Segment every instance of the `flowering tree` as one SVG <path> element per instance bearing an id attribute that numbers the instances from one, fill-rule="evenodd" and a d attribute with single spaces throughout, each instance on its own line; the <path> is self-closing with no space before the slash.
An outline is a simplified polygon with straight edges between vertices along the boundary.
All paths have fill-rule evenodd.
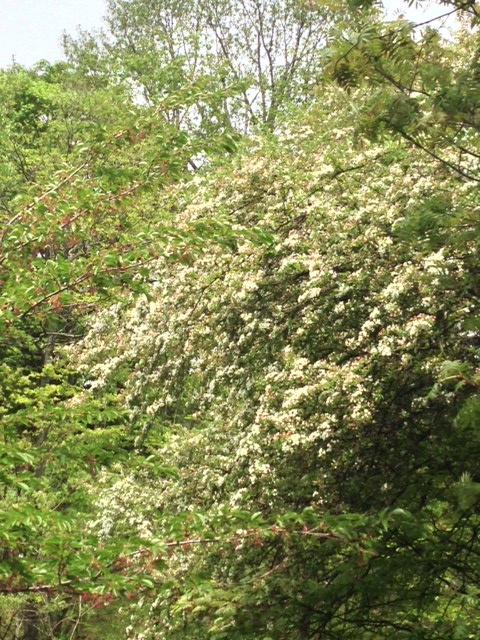
<path id="1" fill-rule="evenodd" d="M 206 241 L 201 255 L 186 252 L 177 264 L 159 260 L 152 269 L 152 294 L 137 301 L 126 313 L 117 307 L 100 316 L 76 355 L 95 395 L 120 388 L 131 414 L 136 446 L 178 470 L 171 478 L 105 473 L 99 512 L 91 526 L 107 538 L 134 530 L 156 548 L 159 565 L 152 572 L 155 596 L 149 609 L 133 606 L 131 637 L 298 638 L 424 638 L 473 637 L 479 620 L 476 606 L 478 459 L 478 293 L 475 282 L 478 260 L 472 214 L 478 204 L 474 160 L 468 156 L 469 175 L 458 172 L 456 147 L 444 148 L 446 163 L 409 141 L 386 136 L 378 143 L 355 135 L 351 111 L 369 99 L 368 88 L 349 92 L 329 87 L 319 103 L 285 126 L 277 138 L 250 140 L 231 165 L 173 196 L 185 202 L 178 225 L 204 225 Z M 212 224 L 222 225 L 231 245 L 216 246 L 209 240 Z M 115 332 L 117 346 L 112 352 L 108 336 Z"/>

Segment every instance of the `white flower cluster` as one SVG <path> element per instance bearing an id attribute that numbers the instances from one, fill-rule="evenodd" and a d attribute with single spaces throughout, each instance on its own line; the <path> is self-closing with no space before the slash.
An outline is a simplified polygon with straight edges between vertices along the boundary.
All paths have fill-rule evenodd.
<path id="1" fill-rule="evenodd" d="M 158 483 L 146 477 L 132 475 L 116 477 L 110 473 L 103 472 L 98 479 L 101 489 L 99 493 L 97 489 L 93 490 L 96 515 L 89 521 L 88 528 L 105 540 L 113 538 L 120 532 L 124 534 L 129 531 L 148 542 L 153 536 L 155 516 L 162 507 L 158 489 Z"/>

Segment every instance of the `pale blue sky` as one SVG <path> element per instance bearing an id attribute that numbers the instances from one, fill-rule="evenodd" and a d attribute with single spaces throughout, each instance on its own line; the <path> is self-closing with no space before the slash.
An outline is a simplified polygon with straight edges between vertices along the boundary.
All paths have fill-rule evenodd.
<path id="1" fill-rule="evenodd" d="M 106 7 L 106 0 L 0 0 L 0 67 L 5 67 L 11 64 L 13 55 L 17 63 L 29 66 L 44 58 L 52 62 L 62 58 L 61 39 L 63 31 L 74 33 L 79 25 L 86 30 L 101 26 Z M 400 0 L 385 0 L 384 4 L 388 6 L 390 16 L 400 9 L 412 20 L 420 21 L 440 14 L 447 10 L 444 5 L 435 5 L 423 11 L 409 9 L 406 4 Z"/>
<path id="2" fill-rule="evenodd" d="M 42 59 L 46 59 L 52 62 L 62 58 L 62 52 L 60 44 L 63 31 L 74 33 L 78 25 L 86 29 L 101 26 L 101 20 L 106 10 L 105 0 L 0 0 L 0 67 L 9 66 L 13 55 L 17 63 L 29 66 Z"/>

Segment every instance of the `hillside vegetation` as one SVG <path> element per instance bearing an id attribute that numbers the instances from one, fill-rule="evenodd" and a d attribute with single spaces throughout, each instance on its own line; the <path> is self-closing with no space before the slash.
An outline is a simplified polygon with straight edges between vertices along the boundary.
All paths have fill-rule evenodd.
<path id="1" fill-rule="evenodd" d="M 477 638 L 480 625 L 480 481 L 479 266 L 480 100 L 478 6 L 447 3 L 438 12 L 457 14 L 460 23 L 451 41 L 441 38 L 434 22 L 421 28 L 401 18 L 388 23 L 374 6 L 251 1 L 191 3 L 190 23 L 179 16 L 175 3 L 111 0 L 105 32 L 66 40 L 69 62 L 2 71 L 0 213 L 2 220 L 0 270 L 0 415 L 3 430 L 0 477 L 4 485 L 0 521 L 0 637 L 4 640 L 181 640 L 210 638 L 214 640 L 467 640 Z"/>

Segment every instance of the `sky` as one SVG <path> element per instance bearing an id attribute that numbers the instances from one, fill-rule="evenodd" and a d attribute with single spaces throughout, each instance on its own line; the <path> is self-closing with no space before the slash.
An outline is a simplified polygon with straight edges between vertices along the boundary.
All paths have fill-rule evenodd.
<path id="1" fill-rule="evenodd" d="M 61 38 L 64 30 L 73 35 L 79 25 L 84 29 L 100 28 L 102 24 L 102 17 L 106 11 L 106 0 L 0 0 L 0 67 L 10 66 L 13 57 L 17 63 L 27 66 L 32 65 L 42 59 L 52 62 L 62 59 Z M 384 0 L 384 4 L 388 7 L 388 14 L 392 16 L 401 9 L 410 20 L 421 21 L 441 14 L 446 11 L 445 6 L 434 5 L 422 11 L 407 7 L 406 3 L 399 0 Z"/>
<path id="2" fill-rule="evenodd" d="M 84 29 L 97 28 L 101 26 L 102 17 L 106 11 L 106 5 L 105 0 L 0 0 L 0 67 L 5 67 L 11 64 L 13 55 L 16 62 L 29 67 L 43 58 L 52 62 L 62 59 L 61 39 L 63 31 L 74 34 L 79 24 Z"/>

